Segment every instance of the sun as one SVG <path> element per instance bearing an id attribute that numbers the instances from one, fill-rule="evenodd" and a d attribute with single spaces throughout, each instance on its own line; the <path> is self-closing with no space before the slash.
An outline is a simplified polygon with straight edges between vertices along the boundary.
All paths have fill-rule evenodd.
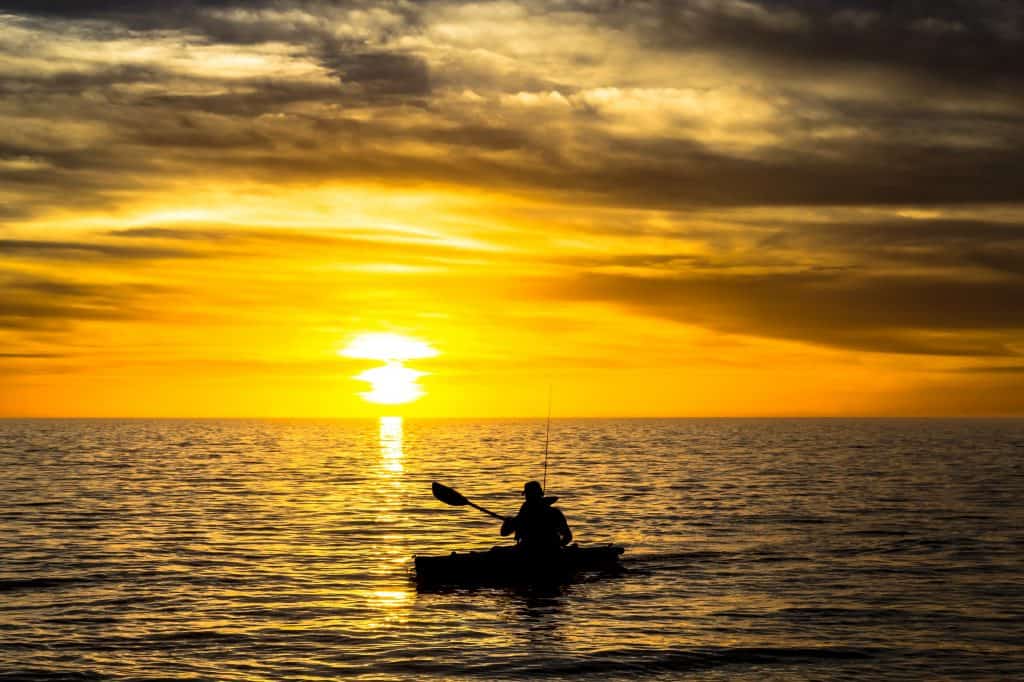
<path id="1" fill-rule="evenodd" d="M 422 397 L 425 393 L 417 381 L 424 373 L 406 367 L 397 361 L 392 361 L 383 366 L 369 369 L 354 377 L 371 384 L 371 390 L 359 394 L 367 401 L 380 404 L 401 404 L 414 401 Z"/>
<path id="2" fill-rule="evenodd" d="M 346 357 L 375 360 L 385 362 L 383 366 L 371 368 L 355 376 L 355 379 L 369 383 L 372 389 L 359 394 L 369 402 L 391 405 L 409 403 L 422 397 L 426 393 L 417 381 L 427 373 L 405 367 L 403 361 L 436 357 L 439 353 L 427 343 L 418 339 L 392 333 L 366 333 L 356 337 L 338 354 Z"/>

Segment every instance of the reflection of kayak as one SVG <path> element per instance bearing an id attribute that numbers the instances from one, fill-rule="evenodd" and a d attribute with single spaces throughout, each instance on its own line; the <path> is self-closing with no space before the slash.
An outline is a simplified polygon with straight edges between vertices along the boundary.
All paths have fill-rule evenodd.
<path id="1" fill-rule="evenodd" d="M 453 552 L 447 556 L 415 556 L 416 577 L 419 583 L 434 584 L 501 584 L 562 583 L 571 581 L 578 573 L 592 571 L 607 571 L 621 569 L 618 558 L 625 550 L 622 546 L 607 545 L 580 547 L 574 544 L 551 555 L 530 555 L 513 546 L 501 546 L 480 552 Z"/>

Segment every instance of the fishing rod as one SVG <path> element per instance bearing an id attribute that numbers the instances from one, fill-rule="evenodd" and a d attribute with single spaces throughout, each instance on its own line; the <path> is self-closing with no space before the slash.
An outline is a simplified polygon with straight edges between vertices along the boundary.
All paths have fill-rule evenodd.
<path id="1" fill-rule="evenodd" d="M 543 478 L 542 489 L 546 492 L 547 488 L 546 484 L 546 480 L 548 464 L 549 442 L 552 399 L 552 385 L 549 384 L 548 406 L 546 427 L 545 440 Z"/>

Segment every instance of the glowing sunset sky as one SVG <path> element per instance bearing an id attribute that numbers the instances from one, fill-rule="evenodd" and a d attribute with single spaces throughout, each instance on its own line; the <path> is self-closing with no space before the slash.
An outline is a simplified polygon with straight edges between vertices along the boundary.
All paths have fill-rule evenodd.
<path id="1" fill-rule="evenodd" d="M 556 416 L 1024 414 L 1024 1 L 976 0 L 938 3 L 783 0 L 431 2 L 24 0 L 0 4 L 0 416 L 369 416 L 382 412 L 358 396 L 367 386 L 354 377 L 376 365 L 340 352 L 362 333 L 394 333 L 428 342 L 440 354 L 409 362 L 427 395 L 400 411 L 409 416 L 543 416 L 549 383 L 554 386 Z"/>

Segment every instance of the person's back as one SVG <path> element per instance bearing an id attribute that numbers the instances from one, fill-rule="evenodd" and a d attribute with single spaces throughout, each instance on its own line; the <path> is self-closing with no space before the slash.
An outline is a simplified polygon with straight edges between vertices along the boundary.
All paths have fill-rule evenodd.
<path id="1" fill-rule="evenodd" d="M 517 516 L 506 520 L 500 533 L 504 536 L 514 532 L 517 541 L 524 550 L 532 552 L 553 552 L 572 541 L 572 533 L 563 513 L 552 505 L 556 498 L 544 497 L 540 484 L 533 480 L 524 486 L 523 494 L 526 498 L 521 507 Z"/>

